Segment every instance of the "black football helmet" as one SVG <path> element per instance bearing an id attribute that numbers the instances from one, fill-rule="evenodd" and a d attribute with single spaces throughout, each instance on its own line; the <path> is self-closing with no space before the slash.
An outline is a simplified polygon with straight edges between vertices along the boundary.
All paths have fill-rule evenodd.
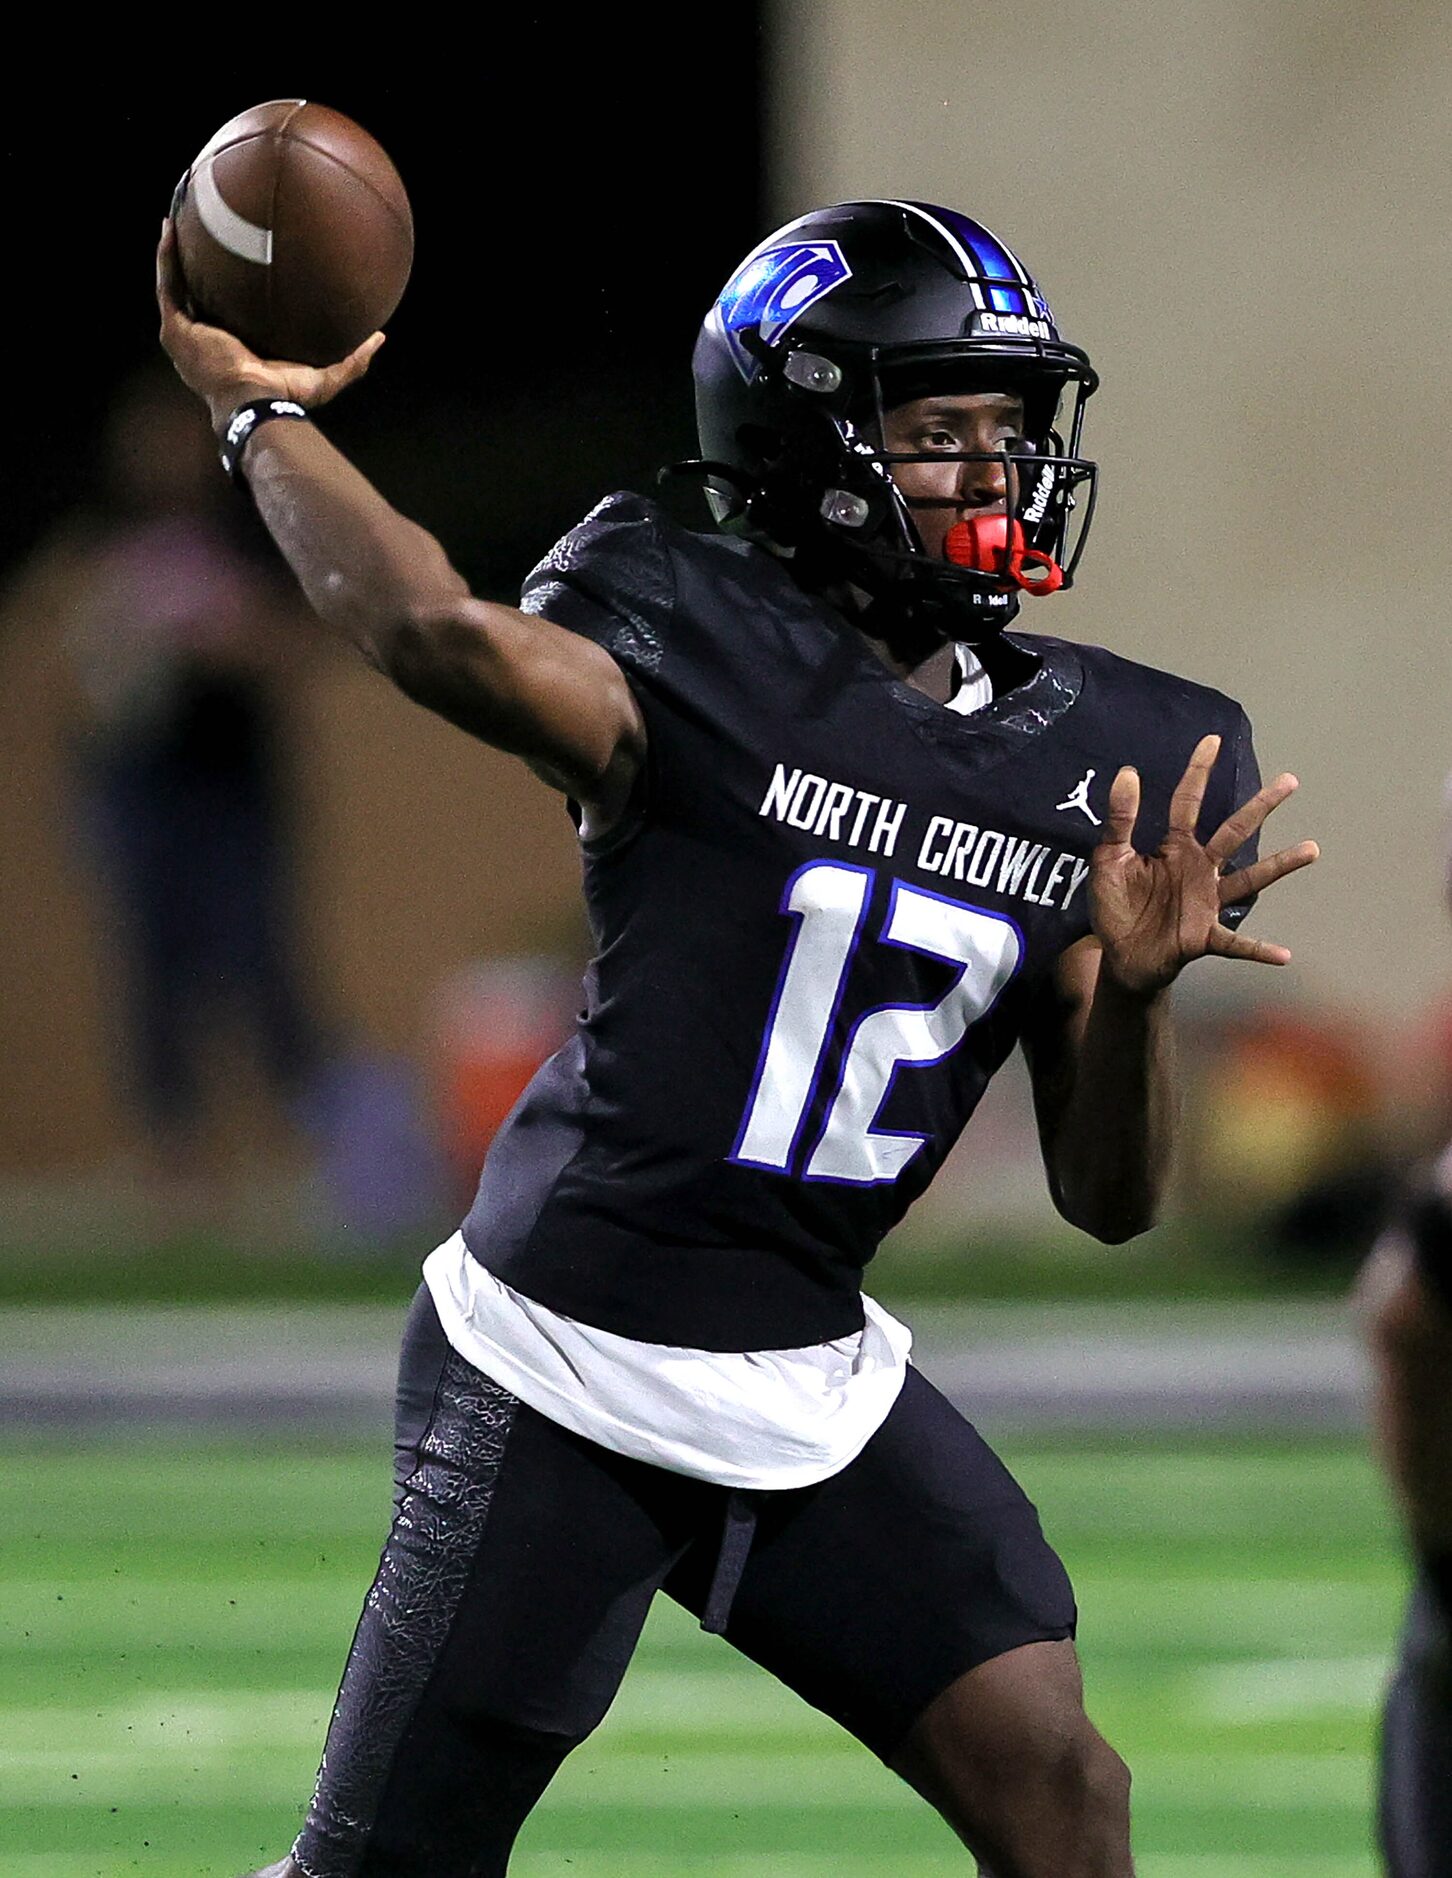
<path id="1" fill-rule="evenodd" d="M 930 620 L 947 637 L 981 640 L 1010 621 L 1024 592 L 1042 594 L 1070 585 L 1092 520 L 1097 466 L 1078 455 L 1085 402 L 1099 383 L 1085 352 L 1062 341 L 1048 306 L 1018 257 L 981 225 L 955 212 L 917 202 L 852 201 L 803 215 L 766 238 L 735 271 L 704 322 L 693 357 L 702 472 L 718 523 L 792 551 L 805 571 L 827 579 L 848 579 L 894 609 Z M 965 453 L 953 460 L 1001 461 L 1014 498 L 1012 515 L 970 517 L 949 531 L 942 560 L 928 555 L 890 473 L 897 462 L 944 459 L 884 451 L 883 416 L 894 405 L 931 393 L 1007 389 L 1023 397 L 1025 437 L 990 459 Z M 1063 430 L 1059 410 L 1073 387 Z"/>

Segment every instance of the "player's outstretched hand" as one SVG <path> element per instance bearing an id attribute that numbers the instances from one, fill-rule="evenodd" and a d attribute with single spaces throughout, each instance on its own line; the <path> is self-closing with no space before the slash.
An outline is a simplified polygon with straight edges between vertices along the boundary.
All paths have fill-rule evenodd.
<path id="1" fill-rule="evenodd" d="M 157 298 L 161 317 L 160 340 L 185 384 L 207 403 L 215 427 L 224 423 L 240 402 L 270 396 L 291 399 L 310 410 L 326 403 L 365 373 L 385 336 L 377 331 L 344 360 L 327 368 L 257 358 L 241 340 L 219 328 L 192 319 L 180 305 L 184 294 L 177 257 L 175 231 L 170 219 L 164 221 L 157 253 Z"/>
<path id="2" fill-rule="evenodd" d="M 1102 969 L 1131 992 L 1150 993 L 1167 986 L 1190 960 L 1209 954 L 1273 965 L 1287 964 L 1292 956 L 1286 947 L 1235 932 L 1221 922 L 1221 908 L 1248 898 L 1314 861 L 1320 852 L 1315 841 L 1304 841 L 1227 875 L 1221 871 L 1242 845 L 1299 786 L 1294 775 L 1280 774 L 1226 819 L 1204 845 L 1197 839 L 1196 828 L 1208 781 L 1221 747 L 1219 736 L 1201 738 L 1173 795 L 1165 838 L 1156 854 L 1140 855 L 1131 844 L 1140 804 L 1140 778 L 1132 767 L 1121 768 L 1112 783 L 1104 836 L 1092 856 L 1089 885 L 1091 926 L 1103 949 Z"/>

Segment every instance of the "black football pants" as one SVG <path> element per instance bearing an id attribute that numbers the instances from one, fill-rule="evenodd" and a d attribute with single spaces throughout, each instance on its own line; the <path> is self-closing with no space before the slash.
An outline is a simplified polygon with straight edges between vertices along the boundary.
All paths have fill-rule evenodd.
<path id="1" fill-rule="evenodd" d="M 568 1752 L 597 1725 L 615 1696 L 656 1591 L 663 1589 L 699 1617 L 720 1590 L 740 1494 L 611 1453 L 537 1414 L 451 1351 L 426 1290 L 410 1316 L 400 1365 L 396 1514 L 344 1673 L 313 1802 L 294 1854 L 309 1878 L 499 1878 L 522 1822 Z M 929 1701 L 970 1667 L 1026 1642 L 1072 1636 L 1076 1614 L 1068 1581 L 1024 1494 L 972 1427 L 913 1369 L 895 1407 L 862 1453 L 837 1475 L 812 1487 L 750 1496 L 756 1521 L 723 1621 L 728 1640 L 888 1760 Z"/>

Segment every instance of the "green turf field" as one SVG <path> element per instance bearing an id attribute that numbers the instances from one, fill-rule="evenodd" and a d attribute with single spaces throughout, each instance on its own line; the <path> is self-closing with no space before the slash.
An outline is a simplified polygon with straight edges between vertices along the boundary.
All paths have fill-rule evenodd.
<path id="1" fill-rule="evenodd" d="M 380 1539 L 386 1501 L 385 1455 L 347 1447 L 310 1459 L 262 1436 L 249 1447 L 141 1445 L 8 1451 L 0 1571 L 0 1868 L 7 1878 L 224 1877 L 282 1854 L 306 1799 L 339 1668 Z M 1396 1623 L 1403 1579 L 1380 1489 L 1360 1451 L 1343 1445 L 1174 1447 L 1142 1443 L 1010 1451 L 1078 1583 L 1091 1710 L 1136 1770 L 1137 1841 L 1144 1878 L 1370 1878 L 1369 1794 L 1374 1711 Z M 523 1836 L 512 1870 L 523 1878 L 928 1878 L 972 1869 L 944 1828 L 860 1748 L 667 1606 L 661 1606 L 611 1718 L 563 1772 Z"/>

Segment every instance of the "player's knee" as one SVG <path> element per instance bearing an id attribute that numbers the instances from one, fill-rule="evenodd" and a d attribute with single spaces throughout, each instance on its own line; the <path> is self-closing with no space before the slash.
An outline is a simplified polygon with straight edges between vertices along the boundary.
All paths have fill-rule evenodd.
<path id="1" fill-rule="evenodd" d="M 1081 1714 L 1074 1723 L 1044 1736 L 1026 1793 L 1031 1793 L 1022 1843 L 1034 1845 L 1023 1871 L 1027 1878 L 1041 1878 L 1040 1858 L 1047 1853 L 1051 1863 L 1043 1866 L 1043 1878 L 1059 1878 L 1065 1854 L 1073 1854 L 1073 1872 L 1097 1872 L 1120 1869 L 1110 1856 L 1114 1847 L 1129 1843 L 1129 1768 Z"/>
<path id="2" fill-rule="evenodd" d="M 1029 1784 L 1038 1826 L 1051 1825 L 1049 1836 L 1058 1846 L 1088 1853 L 1126 1840 L 1130 1800 L 1130 1770 L 1122 1758 L 1086 1721 L 1046 1739 L 1039 1753 L 1035 1777 Z"/>
<path id="3" fill-rule="evenodd" d="M 1125 1762 L 1095 1730 L 1081 1711 L 1040 1718 L 1033 1731 L 1011 1731 L 986 1751 L 981 1739 L 939 1744 L 934 1781 L 923 1788 L 972 1845 L 983 1839 L 999 1847 L 1005 1870 L 992 1866 L 996 1878 L 1064 1878 L 1064 1873 L 1118 1872 L 1117 1848 L 1127 1848 L 1131 1775 Z"/>
<path id="4" fill-rule="evenodd" d="M 1117 1827 L 1129 1817 L 1131 1775 L 1128 1766 L 1119 1754 L 1096 1733 L 1077 1754 L 1073 1780 L 1085 1813 L 1107 1826 Z"/>

